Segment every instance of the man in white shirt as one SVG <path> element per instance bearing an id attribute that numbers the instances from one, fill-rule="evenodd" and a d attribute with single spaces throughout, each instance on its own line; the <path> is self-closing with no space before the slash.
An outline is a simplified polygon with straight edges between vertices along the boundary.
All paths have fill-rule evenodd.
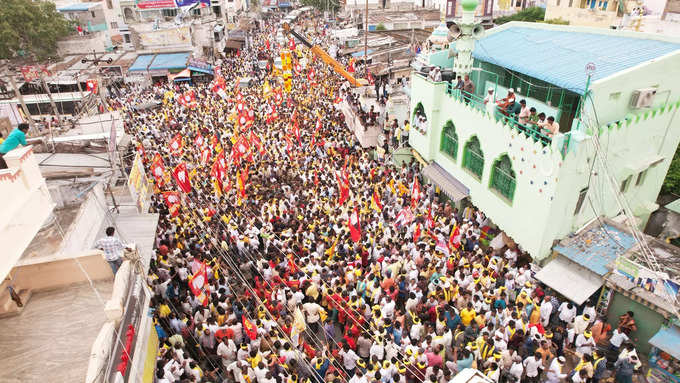
<path id="1" fill-rule="evenodd" d="M 618 352 L 620 348 L 623 343 L 629 340 L 628 336 L 617 328 L 612 332 L 612 335 L 610 339 L 610 347 L 618 353 Z"/>
<path id="2" fill-rule="evenodd" d="M 540 374 L 543 368 L 542 360 L 540 352 L 537 351 L 534 355 L 526 358 L 523 363 L 526 371 L 526 383 L 538 383 Z"/>
<path id="3" fill-rule="evenodd" d="M 344 368 L 349 376 L 353 376 L 356 368 L 356 363 L 359 357 L 353 350 L 348 347 L 350 346 L 344 343 L 343 349 L 339 354 L 342 358 Z"/>
<path id="4" fill-rule="evenodd" d="M 576 315 L 576 307 L 570 302 L 565 302 L 560 305 L 558 310 L 559 314 L 559 318 L 562 323 L 562 326 L 566 328 L 570 324 L 571 324 L 574 319 Z"/>
<path id="5" fill-rule="evenodd" d="M 540 306 L 540 320 L 543 327 L 546 328 L 548 327 L 553 307 L 551 301 L 551 297 L 547 295 L 544 298 L 544 300 Z"/>
<path id="6" fill-rule="evenodd" d="M 222 338 L 222 342 L 218 345 L 216 354 L 221 357 L 223 365 L 226 369 L 236 358 L 236 346 L 233 340 L 229 339 L 226 336 Z"/>

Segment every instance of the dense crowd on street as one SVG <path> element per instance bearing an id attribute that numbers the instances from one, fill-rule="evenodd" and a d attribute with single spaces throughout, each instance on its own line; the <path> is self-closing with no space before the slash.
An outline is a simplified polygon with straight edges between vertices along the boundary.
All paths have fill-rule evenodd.
<path id="1" fill-rule="evenodd" d="M 307 64 L 293 74 L 292 89 L 287 92 L 278 72 L 254 72 L 258 56 L 280 54 L 274 38 L 278 25 L 274 21 L 262 22 L 250 49 L 224 58 L 212 84 L 158 84 L 148 88 L 126 88 L 111 104 L 123 112 L 127 132 L 132 134 L 156 189 L 151 209 L 160 215 L 156 245 L 149 272 L 154 322 L 160 342 L 155 382 L 306 383 L 448 383 L 464 368 L 476 368 L 495 382 L 596 382 L 611 376 L 621 383 L 630 383 L 640 363 L 631 342 L 637 327 L 632 313 L 624 315 L 618 323 L 607 323 L 597 314 L 593 300 L 579 307 L 549 291 L 532 277 L 529 257 L 495 230 L 486 215 L 472 206 L 457 210 L 420 177 L 420 165 L 415 160 L 398 166 L 375 159 L 372 151 L 360 147 L 337 105 L 351 93 L 339 75 L 301 46 L 293 61 Z M 292 27 L 326 45 L 329 41 L 322 21 L 308 14 Z M 138 110 L 133 107 L 152 101 L 162 102 L 159 108 Z M 255 77 L 255 85 L 239 88 L 239 78 Z M 385 118 L 382 125 L 396 122 Z"/>

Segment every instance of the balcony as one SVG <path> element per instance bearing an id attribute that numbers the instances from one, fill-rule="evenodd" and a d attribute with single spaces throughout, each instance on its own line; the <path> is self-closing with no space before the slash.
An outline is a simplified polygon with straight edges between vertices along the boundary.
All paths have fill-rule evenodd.
<path id="1" fill-rule="evenodd" d="M 506 115 L 496 106 L 492 117 L 503 124 L 529 137 L 535 142 L 539 142 L 544 146 L 550 146 L 552 141 L 551 137 L 540 131 L 539 126 L 525 124 L 521 124 L 514 115 Z M 447 94 L 452 98 L 458 101 L 466 104 L 470 107 L 483 113 L 488 113 L 487 105 L 482 98 L 476 95 L 465 92 L 459 89 L 455 89 L 452 83 L 447 84 Z"/>

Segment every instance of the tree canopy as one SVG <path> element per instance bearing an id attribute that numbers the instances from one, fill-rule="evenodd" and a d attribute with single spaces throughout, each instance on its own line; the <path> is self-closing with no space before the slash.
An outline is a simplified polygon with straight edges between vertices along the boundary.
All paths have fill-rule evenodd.
<path id="1" fill-rule="evenodd" d="M 54 3 L 43 1 L 17 0 L 3 0 L 0 9 L 0 59 L 11 59 L 18 56 L 27 57 L 36 60 L 43 60 L 56 53 L 56 42 L 67 35 L 72 29 L 71 22 L 66 19 L 57 11 Z"/>
<path id="2" fill-rule="evenodd" d="M 495 24 L 500 25 L 511 21 L 515 21 L 536 22 L 543 21 L 545 17 L 545 9 L 538 7 L 530 7 L 511 15 L 497 18 L 494 21 Z"/>

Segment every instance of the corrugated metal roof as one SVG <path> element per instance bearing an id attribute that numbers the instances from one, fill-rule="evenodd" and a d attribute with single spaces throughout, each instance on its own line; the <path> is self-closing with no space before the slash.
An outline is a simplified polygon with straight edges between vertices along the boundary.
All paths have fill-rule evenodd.
<path id="1" fill-rule="evenodd" d="M 142 71 L 147 70 L 147 68 L 153 59 L 155 55 L 139 55 L 135 60 L 132 65 L 128 68 L 128 71 Z"/>
<path id="2" fill-rule="evenodd" d="M 94 2 L 85 2 L 83 3 L 77 3 L 58 8 L 57 11 L 60 12 L 69 12 L 88 11 L 92 8 L 96 7 L 96 6 L 100 5 L 100 3 Z"/>
<path id="3" fill-rule="evenodd" d="M 489 34 L 476 42 L 473 54 L 474 58 L 504 67 L 547 82 L 580 94 L 584 93 L 587 76 L 585 70 L 586 64 L 595 63 L 596 69 L 592 77 L 592 81 L 604 78 L 658 57 L 680 50 L 680 44 L 649 39 L 574 31 L 545 29 L 531 27 L 514 26 Z"/>
<path id="4" fill-rule="evenodd" d="M 547 285 L 578 305 L 580 305 L 588 299 L 604 282 L 601 277 L 587 270 L 582 266 L 575 263 L 570 260 L 563 257 L 557 257 L 536 273 L 535 278 Z"/>
<path id="5" fill-rule="evenodd" d="M 185 68 L 187 67 L 187 60 L 190 54 L 189 52 L 183 52 L 181 53 L 157 54 L 148 70 L 176 69 Z"/>
<path id="6" fill-rule="evenodd" d="M 595 225 L 589 229 L 582 232 L 574 237 L 562 241 L 553 249 L 558 253 L 587 268 L 600 276 L 604 275 L 609 271 L 606 266 L 620 256 L 627 252 L 635 244 L 635 240 L 633 236 L 613 226 L 606 224 Z"/>

